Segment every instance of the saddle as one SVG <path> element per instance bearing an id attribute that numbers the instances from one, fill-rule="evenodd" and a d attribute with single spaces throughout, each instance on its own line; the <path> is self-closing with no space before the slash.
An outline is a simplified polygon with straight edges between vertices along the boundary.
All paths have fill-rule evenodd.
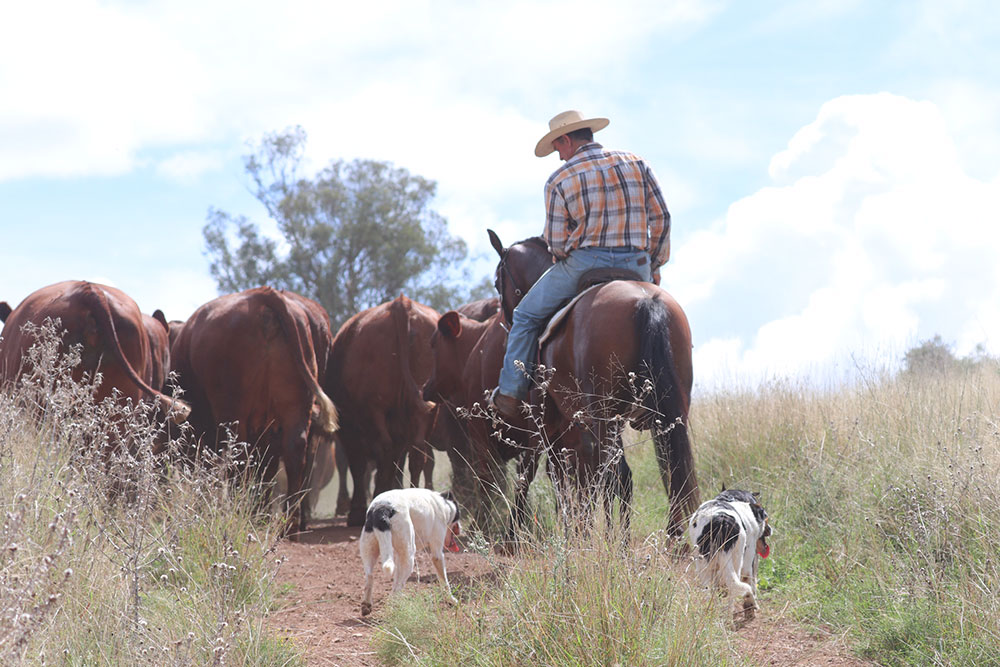
<path id="1" fill-rule="evenodd" d="M 577 283 L 577 295 L 563 306 L 551 317 L 539 339 L 538 348 L 538 354 L 540 355 L 542 346 L 558 327 L 574 304 L 587 292 L 603 284 L 616 280 L 643 281 L 642 276 L 636 272 L 629 269 L 609 267 L 592 269 L 582 274 Z M 536 358 L 536 363 L 540 360 Z"/>
<path id="2" fill-rule="evenodd" d="M 629 269 L 610 267 L 597 268 L 586 271 L 579 279 L 577 285 L 577 297 L 572 300 L 575 301 L 581 293 L 594 286 L 613 281 L 618 280 L 643 281 L 643 278 L 636 272 Z"/>

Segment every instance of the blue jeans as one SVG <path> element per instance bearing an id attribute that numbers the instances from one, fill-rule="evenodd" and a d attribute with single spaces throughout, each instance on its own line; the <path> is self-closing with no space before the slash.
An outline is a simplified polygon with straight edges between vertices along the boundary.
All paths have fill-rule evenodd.
<path id="1" fill-rule="evenodd" d="M 650 259 L 646 251 L 629 248 L 586 247 L 572 251 L 566 259 L 553 264 L 528 291 L 513 312 L 513 320 L 507 339 L 506 351 L 499 379 L 499 393 L 526 401 L 531 382 L 530 374 L 537 356 L 538 339 L 548 319 L 563 305 L 577 294 L 577 283 L 582 274 L 593 268 L 617 268 L 630 269 L 638 273 L 644 280 L 649 281 L 651 277 Z M 524 362 L 525 372 L 515 367 L 515 359 Z"/>

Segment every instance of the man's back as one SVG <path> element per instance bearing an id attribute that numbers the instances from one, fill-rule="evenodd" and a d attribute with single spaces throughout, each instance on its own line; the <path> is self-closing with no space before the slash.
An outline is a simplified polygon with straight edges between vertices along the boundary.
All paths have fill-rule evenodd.
<path id="1" fill-rule="evenodd" d="M 638 156 L 628 152 L 605 150 L 600 144 L 592 142 L 582 147 L 549 177 L 545 187 L 547 221 L 544 238 L 555 256 L 562 259 L 573 249 L 584 247 L 629 247 L 648 250 L 656 266 L 665 262 L 664 247 L 669 236 L 669 215 L 655 178 L 646 163 Z"/>

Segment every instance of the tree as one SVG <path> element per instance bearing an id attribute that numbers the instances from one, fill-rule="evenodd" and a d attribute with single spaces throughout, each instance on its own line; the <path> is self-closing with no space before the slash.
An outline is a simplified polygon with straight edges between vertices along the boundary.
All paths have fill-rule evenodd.
<path id="1" fill-rule="evenodd" d="M 940 335 L 935 335 L 932 339 L 926 340 L 906 352 L 904 358 L 904 373 L 917 375 L 926 374 L 944 374 L 955 369 L 959 366 L 959 362 L 952 352 L 949 345 L 945 344 Z"/>
<path id="2" fill-rule="evenodd" d="M 924 341 L 906 352 L 903 360 L 904 364 L 903 373 L 915 376 L 945 375 L 952 372 L 961 371 L 966 372 L 974 369 L 997 368 L 997 359 L 991 357 L 983 344 L 979 343 L 970 355 L 959 358 L 952 352 L 951 345 L 945 343 L 940 335 L 936 334 L 933 338 Z"/>
<path id="3" fill-rule="evenodd" d="M 465 262 L 468 253 L 464 241 L 449 234 L 445 219 L 430 207 L 437 184 L 388 163 L 371 160 L 333 161 L 311 179 L 298 176 L 307 136 L 303 129 L 298 127 L 269 135 L 243 160 L 255 194 L 273 220 L 283 238 L 281 242 L 262 234 L 258 226 L 246 218 L 211 208 L 203 231 L 212 274 L 221 292 L 233 292 L 265 284 L 294 291 L 317 300 L 326 308 L 335 327 L 355 313 L 403 294 L 442 311 L 486 294 L 490 281 L 483 279 L 471 289 Z"/>

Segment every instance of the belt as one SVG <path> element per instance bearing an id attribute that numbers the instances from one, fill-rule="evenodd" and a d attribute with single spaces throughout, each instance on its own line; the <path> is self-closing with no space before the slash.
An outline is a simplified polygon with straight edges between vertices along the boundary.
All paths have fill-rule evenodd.
<path id="1" fill-rule="evenodd" d="M 630 253 L 639 252 L 646 252 L 645 248 L 640 248 L 633 246 L 620 246 L 616 247 L 604 246 L 586 246 L 579 249 L 583 249 L 620 252 Z"/>

